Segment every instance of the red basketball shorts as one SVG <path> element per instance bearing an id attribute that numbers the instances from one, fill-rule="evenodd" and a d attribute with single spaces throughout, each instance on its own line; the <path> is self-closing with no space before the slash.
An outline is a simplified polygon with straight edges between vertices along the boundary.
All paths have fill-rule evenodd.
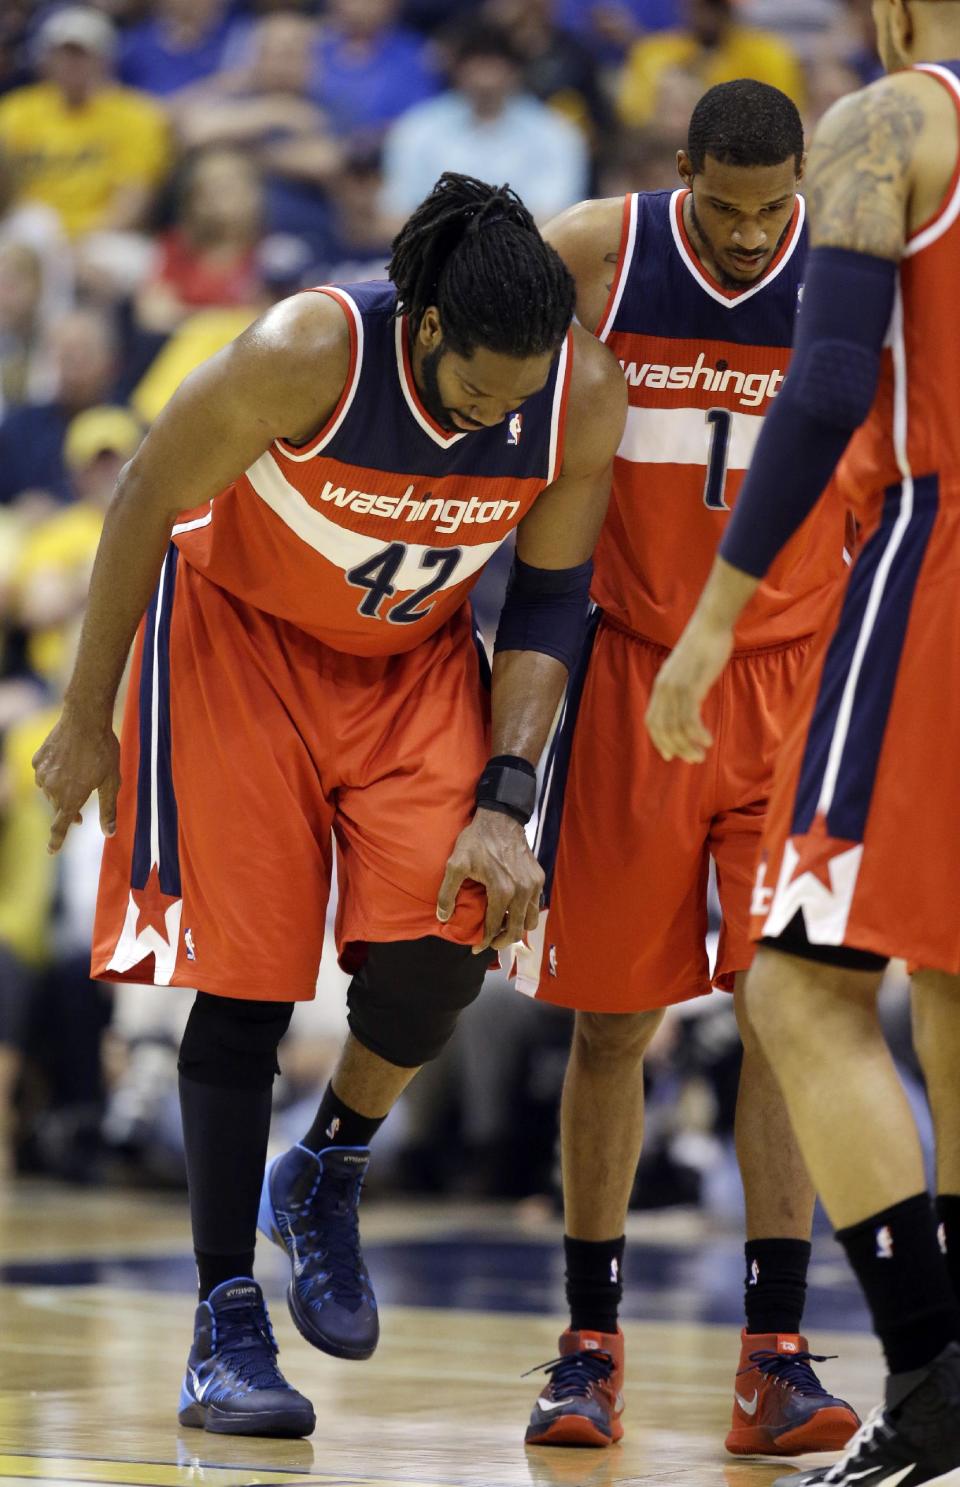
<path id="1" fill-rule="evenodd" d="M 927 476 L 887 490 L 880 522 L 862 546 L 803 680 L 776 773 L 754 900 L 753 935 L 776 938 L 800 916 L 808 942 L 901 957 L 916 966 L 960 975 L 960 603 L 960 516 L 956 488 L 945 496 L 937 476 Z"/>
<path id="2" fill-rule="evenodd" d="M 751 964 L 750 903 L 764 817 L 785 715 L 810 648 L 809 641 L 736 656 L 708 700 L 704 716 L 717 742 L 707 762 L 697 767 L 661 760 L 643 723 L 653 683 L 668 651 L 601 620 L 574 684 L 550 754 L 538 829 L 539 854 L 547 876 L 547 910 L 517 961 L 518 987 L 544 1001 L 588 1011 L 625 1013 L 656 1009 L 707 993 L 712 987 L 706 946 L 708 861 L 714 858 L 723 920 L 713 985 L 732 990 L 734 975 Z"/>
<path id="3" fill-rule="evenodd" d="M 366 943 L 440 936 L 462 944 L 480 940 L 485 902 L 481 888 L 465 885 L 450 923 L 440 926 L 434 908 L 447 859 L 460 830 L 472 818 L 475 786 L 488 755 L 488 697 L 466 607 L 423 644 L 403 655 L 362 658 L 334 651 L 299 629 L 253 608 L 204 578 L 171 547 L 154 599 L 139 631 L 122 732 L 121 784 L 117 832 L 105 845 L 92 956 L 93 977 L 189 987 L 227 996 L 287 1001 L 312 998 L 323 941 L 335 838 L 339 892 L 336 939 L 341 962 L 349 971 L 361 964 Z"/>

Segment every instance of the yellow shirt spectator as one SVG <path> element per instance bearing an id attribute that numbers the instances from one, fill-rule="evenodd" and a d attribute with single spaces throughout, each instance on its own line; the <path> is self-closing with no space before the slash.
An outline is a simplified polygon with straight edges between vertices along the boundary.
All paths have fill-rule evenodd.
<path id="1" fill-rule="evenodd" d="M 198 311 L 183 321 L 166 342 L 131 395 L 130 404 L 145 423 L 152 423 L 188 374 L 208 358 L 227 345 L 247 328 L 262 310 L 263 306 L 248 308 L 217 308 Z"/>
<path id="2" fill-rule="evenodd" d="M 697 76 L 704 91 L 713 86 L 741 78 L 751 78 L 780 89 L 802 108 L 804 100 L 804 79 L 800 63 L 788 46 L 770 33 L 732 23 L 716 47 L 703 47 L 690 32 L 676 31 L 656 34 L 635 44 L 628 55 L 617 99 L 617 109 L 623 124 L 633 127 L 644 127 L 654 122 L 660 81 L 667 72 L 678 70 Z"/>
<path id="3" fill-rule="evenodd" d="M 170 162 L 169 132 L 164 112 L 149 98 L 132 89 L 110 84 L 95 92 L 77 108 L 68 105 L 60 89 L 49 81 L 14 89 L 0 101 L 0 141 L 19 167 L 22 199 L 40 201 L 56 210 L 72 238 L 112 223 L 110 214 L 117 192 L 129 186 L 154 188 L 162 181 Z"/>
<path id="4" fill-rule="evenodd" d="M 50 808 L 35 785 L 31 758 L 54 724 L 60 711 L 55 708 L 38 712 L 13 725 L 4 736 L 0 759 L 4 777 L 4 799 L 0 825 L 0 941 L 9 947 L 20 960 L 29 965 L 41 965 L 46 957 L 50 908 L 55 884 L 55 860 L 45 851 L 51 816 Z"/>
<path id="5" fill-rule="evenodd" d="M 36 612 L 30 614 L 28 654 L 32 669 L 47 680 L 60 680 L 65 654 L 73 642 L 80 623 L 91 572 L 103 525 L 104 510 L 81 502 L 77 502 L 40 523 L 24 538 L 13 579 L 14 595 Z M 51 611 L 51 620 L 45 624 L 41 618 L 46 610 Z"/>

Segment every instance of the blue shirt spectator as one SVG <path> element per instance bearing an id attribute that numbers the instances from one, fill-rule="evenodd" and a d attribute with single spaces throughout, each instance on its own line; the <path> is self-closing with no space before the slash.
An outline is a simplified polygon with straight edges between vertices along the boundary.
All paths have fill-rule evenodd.
<path id="1" fill-rule="evenodd" d="M 69 479 L 63 461 L 63 445 L 70 414 L 58 403 L 35 404 L 12 408 L 0 422 L 0 505 L 7 505 L 28 491 L 41 491 L 64 503 L 70 499 Z"/>
<path id="2" fill-rule="evenodd" d="M 538 220 L 544 220 L 586 195 L 589 175 L 588 149 L 583 132 L 564 117 L 521 90 L 522 68 L 507 34 L 498 27 L 471 23 L 452 43 L 452 91 L 410 109 L 391 129 L 384 144 L 384 209 L 397 220 L 403 219 L 427 195 L 442 171 L 451 170 L 489 180 L 509 182 Z"/>
<path id="3" fill-rule="evenodd" d="M 440 81 L 430 65 L 424 42 L 417 34 L 395 25 L 396 0 L 329 0 L 327 19 L 318 49 L 318 72 L 314 93 L 338 134 L 382 131 L 408 108 L 439 91 Z"/>
<path id="4" fill-rule="evenodd" d="M 119 72 L 123 83 L 160 97 L 166 96 L 205 79 L 240 60 L 247 26 L 231 20 L 225 11 L 225 0 L 159 0 L 155 15 L 128 31 L 121 49 Z"/>
<path id="5" fill-rule="evenodd" d="M 112 323 L 102 311 L 89 308 L 73 310 L 62 317 L 50 335 L 57 370 L 58 392 L 54 401 L 14 408 L 0 421 L 0 505 L 8 505 L 26 492 L 45 492 L 63 502 L 71 499 L 71 487 L 62 456 L 66 429 L 75 412 L 109 401 L 117 371 L 117 347 Z"/>
<path id="6" fill-rule="evenodd" d="M 630 45 L 647 32 L 677 28 L 682 23 L 681 0 L 556 0 L 555 19 L 557 26 L 576 33 L 589 44 L 596 56 L 604 61 L 616 61 L 624 56 Z"/>
<path id="7" fill-rule="evenodd" d="M 329 120 L 311 96 L 318 28 L 312 18 L 289 11 L 278 11 L 260 18 L 252 28 L 247 66 L 193 91 L 191 96 L 178 100 L 176 120 L 180 141 L 188 150 L 214 143 L 233 145 L 252 156 L 260 167 L 266 191 L 266 227 L 269 232 L 298 235 L 312 244 L 326 233 L 329 215 L 327 187 L 339 170 L 343 156 L 342 142 L 332 137 Z"/>

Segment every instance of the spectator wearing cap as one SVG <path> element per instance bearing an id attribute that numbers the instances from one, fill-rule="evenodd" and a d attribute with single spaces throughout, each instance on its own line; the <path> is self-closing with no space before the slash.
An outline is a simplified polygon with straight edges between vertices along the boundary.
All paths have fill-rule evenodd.
<path id="1" fill-rule="evenodd" d="M 118 74 L 125 84 L 161 98 L 167 98 L 182 89 L 207 79 L 239 60 L 246 42 L 248 27 L 231 19 L 226 0 L 156 0 L 147 19 L 132 27 L 123 38 Z"/>
<path id="2" fill-rule="evenodd" d="M 326 232 L 328 213 L 325 190 L 339 169 L 343 152 L 340 142 L 333 137 L 327 117 L 311 97 L 318 30 L 312 18 L 289 11 L 279 11 L 260 20 L 255 26 L 249 65 L 183 97 L 178 107 L 176 128 L 183 144 L 188 147 L 218 144 L 240 147 L 259 163 L 265 187 L 265 225 L 268 232 L 295 235 L 312 244 Z"/>
<path id="3" fill-rule="evenodd" d="M 393 127 L 386 137 L 384 160 L 384 208 L 400 223 L 429 192 L 434 182 L 445 169 L 510 183 L 536 217 L 543 221 L 586 195 L 589 171 L 587 146 L 581 130 L 523 89 L 522 64 L 507 33 L 497 26 L 469 22 L 451 41 L 451 91 L 411 109 Z"/>
<path id="4" fill-rule="evenodd" d="M 114 326 L 107 312 L 90 307 L 71 311 L 56 324 L 50 334 L 50 345 L 56 369 L 57 394 L 47 402 L 12 408 L 0 422 L 0 505 L 7 505 L 28 494 L 42 493 L 49 499 L 61 502 L 71 500 L 71 487 L 63 456 L 64 437 L 73 415 L 110 397 L 118 371 L 118 350 Z"/>
<path id="5" fill-rule="evenodd" d="M 112 76 L 116 32 L 107 17 L 92 8 L 73 6 L 50 14 L 37 35 L 37 51 L 44 80 L 12 91 L 0 100 L 0 142 L 19 168 L 21 198 L 54 207 L 71 238 L 99 229 L 133 229 L 144 223 L 156 189 L 168 169 L 169 147 L 166 117 L 150 98 L 116 84 Z"/>
<path id="6" fill-rule="evenodd" d="M 672 71 L 682 71 L 695 80 L 701 92 L 717 84 L 748 76 L 780 89 L 802 108 L 805 103 L 803 70 L 795 53 L 779 36 L 740 24 L 737 18 L 734 0 L 685 0 L 685 29 L 660 33 L 637 42 L 629 53 L 618 90 L 617 107 L 622 122 L 629 127 L 646 127 L 656 117 L 659 86 L 664 75 Z"/>
<path id="7" fill-rule="evenodd" d="M 121 469 L 137 449 L 145 431 L 137 419 L 126 407 L 102 404 L 79 413 L 69 422 L 64 443 L 64 460 L 73 498 L 68 505 L 35 524 L 25 535 L 12 578 L 15 616 L 30 637 L 28 654 L 32 672 L 54 685 L 59 682 L 65 668 L 67 648 L 71 646 L 84 609 L 90 576 L 104 520 Z"/>
<path id="8" fill-rule="evenodd" d="M 397 24 L 398 0 L 328 0 L 317 58 L 316 96 L 339 134 L 348 135 L 364 131 L 378 134 L 408 109 L 439 91 L 440 81 L 428 62 L 428 53 L 422 38 Z"/>
<path id="9" fill-rule="evenodd" d="M 110 999 L 88 983 L 89 935 L 72 933 L 77 916 L 91 918 L 90 883 L 96 879 L 100 842 L 94 818 L 80 833 L 73 857 L 54 861 L 45 850 L 50 816 L 33 783 L 31 759 L 56 715 L 45 706 L 12 719 L 0 741 L 0 775 L 6 786 L 0 808 L 0 1169 L 11 1160 L 13 1083 L 25 1051 L 40 1064 L 61 1131 L 85 1132 L 82 1140 L 52 1143 L 46 1158 L 59 1151 L 54 1167 L 62 1177 L 87 1178 L 103 1094 L 99 1039 L 109 1016 Z M 27 636 L 27 657 L 33 674 L 46 684 L 48 698 L 57 695 L 64 681 L 83 614 L 90 573 L 104 518 L 120 469 L 136 450 L 144 430 L 125 408 L 106 406 L 86 410 L 70 422 L 66 437 L 66 461 L 73 487 L 74 503 L 34 525 L 24 536 L 11 581 L 11 610 Z"/>

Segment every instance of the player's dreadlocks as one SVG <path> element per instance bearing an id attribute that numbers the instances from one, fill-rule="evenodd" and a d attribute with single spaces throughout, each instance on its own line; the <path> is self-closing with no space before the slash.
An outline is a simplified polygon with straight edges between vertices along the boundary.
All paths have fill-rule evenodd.
<path id="1" fill-rule="evenodd" d="M 398 312 L 407 314 L 415 330 L 429 306 L 438 308 L 444 339 L 459 356 L 470 356 L 477 346 L 522 359 L 556 350 L 572 319 L 575 300 L 574 281 L 556 251 L 544 241 L 530 213 L 510 186 L 495 187 L 464 175 L 446 172 L 394 239 L 388 273 L 398 293 Z"/>

